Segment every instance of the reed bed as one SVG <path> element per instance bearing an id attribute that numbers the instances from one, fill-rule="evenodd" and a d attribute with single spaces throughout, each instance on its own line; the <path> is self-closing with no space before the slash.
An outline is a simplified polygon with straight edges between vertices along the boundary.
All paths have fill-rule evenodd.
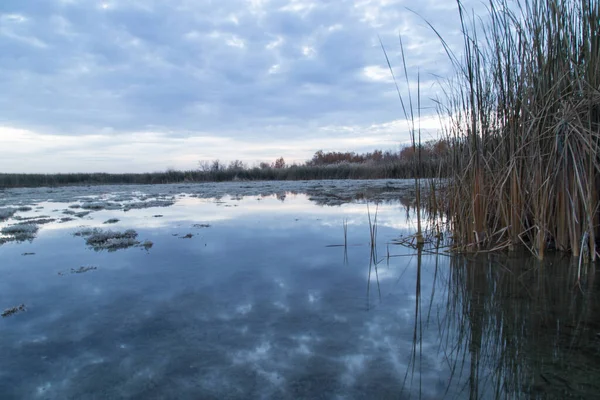
<path id="1" fill-rule="evenodd" d="M 10 174 L 0 173 L 0 188 L 81 185 L 126 184 L 157 184 L 191 182 L 214 182 L 244 180 L 250 181 L 283 180 L 357 179 L 400 179 L 413 178 L 414 169 L 412 160 L 406 160 L 387 163 L 348 163 L 344 162 L 330 165 L 293 165 L 282 168 L 227 168 L 211 171 L 190 170 L 186 171 L 169 170 L 164 172 L 111 174 L 105 173 L 32 174 Z M 440 160 L 436 159 L 422 161 L 421 177 L 431 177 L 436 176 L 439 169 Z"/>
<path id="2" fill-rule="evenodd" d="M 450 180 L 445 197 L 455 246 L 460 250 L 497 249 L 525 246 L 541 260 L 549 247 L 571 252 L 573 256 L 594 260 L 597 255 L 596 242 L 598 238 L 598 206 L 600 122 L 600 13 L 598 0 L 525 0 L 517 2 L 490 0 L 487 6 L 489 14 L 487 19 L 471 17 L 459 0 L 458 5 L 464 40 L 464 55 L 457 57 L 444 40 L 440 38 L 456 68 L 457 76 L 444 84 L 445 97 L 438 102 L 439 111 L 449 123 L 444 127 L 444 134 L 451 143 Z"/>

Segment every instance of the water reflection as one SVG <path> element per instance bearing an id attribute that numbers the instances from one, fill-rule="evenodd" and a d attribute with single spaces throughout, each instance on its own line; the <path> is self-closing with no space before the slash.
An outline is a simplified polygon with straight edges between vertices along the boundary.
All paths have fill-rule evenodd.
<path id="1" fill-rule="evenodd" d="M 600 378 L 598 287 L 592 268 L 575 287 L 577 269 L 570 259 L 549 259 L 542 264 L 523 255 L 470 257 L 451 256 L 436 247 L 445 243 L 440 239 L 424 248 L 406 246 L 414 229 L 413 216 L 399 204 L 347 204 L 330 208 L 316 205 L 304 195 L 287 193 L 285 199 L 278 195 L 212 199 L 181 197 L 173 206 L 160 209 L 161 218 L 155 218 L 156 209 L 99 211 L 76 223 L 44 226 L 34 242 L 0 246 L 0 308 L 26 303 L 27 311 L 0 320 L 0 399 L 8 398 L 320 398 L 491 398 L 586 398 L 598 394 Z M 89 251 L 81 239 L 69 234 L 81 225 L 100 226 L 109 218 L 118 218 L 115 229 L 134 229 L 155 244 L 148 252 L 131 249 L 111 253 Z M 81 274 L 57 274 L 84 265 L 98 267 Z M 181 240 L 173 235 L 194 232 L 192 239 Z"/>
<path id="2" fill-rule="evenodd" d="M 577 260 L 555 254 L 542 263 L 526 255 L 440 256 L 435 257 L 435 265 L 423 265 L 421 251 L 416 255 L 418 270 L 432 274 L 434 283 L 429 293 L 421 291 L 419 272 L 417 278 L 413 348 L 408 386 L 408 392 L 414 391 L 414 377 L 419 376 L 417 392 L 422 393 L 422 365 L 420 358 L 432 350 L 423 348 L 424 338 L 434 338 L 439 347 L 438 352 L 450 373 L 444 396 L 450 398 L 489 399 L 510 398 L 539 399 L 596 398 L 600 392 L 600 314 L 598 308 L 599 287 L 595 279 L 595 266 L 588 268 L 579 288 L 577 284 Z M 431 306 L 440 295 L 439 288 L 446 300 L 438 304 L 438 310 Z M 425 313 L 420 304 L 429 301 L 429 306 Z"/>

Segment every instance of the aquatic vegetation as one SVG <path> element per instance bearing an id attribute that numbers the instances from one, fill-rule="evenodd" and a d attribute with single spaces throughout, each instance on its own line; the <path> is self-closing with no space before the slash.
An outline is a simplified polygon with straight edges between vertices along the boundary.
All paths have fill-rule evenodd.
<path id="1" fill-rule="evenodd" d="M 104 224 L 111 224 L 118 223 L 120 220 L 116 218 L 112 218 L 108 220 L 103 223 Z"/>
<path id="2" fill-rule="evenodd" d="M 80 207 L 83 209 L 96 211 L 105 209 L 108 210 L 117 210 L 122 208 L 122 205 L 118 203 L 109 202 L 101 201 L 97 201 L 93 202 L 87 202 L 83 203 Z"/>
<path id="3" fill-rule="evenodd" d="M 87 272 L 92 270 L 96 270 L 98 268 L 94 266 L 82 266 L 77 269 L 71 269 L 71 273 L 75 273 L 78 274 Z"/>
<path id="4" fill-rule="evenodd" d="M 185 235 L 180 237 L 180 239 L 190 239 L 195 235 L 191 233 L 189 233 Z"/>
<path id="5" fill-rule="evenodd" d="M 94 266 L 82 266 L 76 269 L 72 267 L 68 273 L 75 274 L 79 274 L 98 269 Z M 67 274 L 67 271 L 58 272 L 58 275 L 63 276 Z"/>
<path id="6" fill-rule="evenodd" d="M 84 228 L 72 234 L 76 236 L 85 238 L 87 245 L 96 251 L 106 250 L 112 252 L 121 249 L 126 249 L 132 247 L 142 247 L 147 250 L 153 246 L 152 242 L 147 240 L 142 243 L 137 240 L 138 233 L 134 230 L 130 229 L 121 232 L 109 230 L 105 231 L 97 228 Z"/>
<path id="7" fill-rule="evenodd" d="M 7 317 L 26 310 L 26 308 L 24 304 L 21 304 L 21 305 L 9 308 L 4 310 L 0 315 L 3 317 Z"/>
<path id="8" fill-rule="evenodd" d="M 50 218 L 50 216 L 46 215 L 37 216 L 25 217 L 23 217 L 18 215 L 14 217 L 14 220 L 21 221 L 28 221 L 40 219 Z"/>
<path id="9" fill-rule="evenodd" d="M 32 224 L 28 223 L 18 223 L 20 224 L 11 225 L 3 228 L 0 232 L 4 235 L 8 236 L 7 240 L 14 240 L 18 241 L 33 240 L 36 234 L 39 229 L 37 225 Z"/>
<path id="10" fill-rule="evenodd" d="M 464 41 L 464 55 L 457 56 L 442 42 L 456 68 L 458 79 L 449 81 L 444 91 L 448 97 L 439 102 L 439 115 L 450 122 L 443 128 L 450 145 L 450 180 L 445 197 L 456 247 L 465 250 L 477 250 L 481 248 L 512 248 L 523 245 L 539 258 L 543 258 L 549 247 L 594 260 L 597 254 L 596 243 L 598 238 L 600 159 L 600 10 L 597 1 L 522 1 L 516 8 L 507 0 L 489 1 L 489 18 L 469 17 L 462 3 L 458 3 Z"/>
<path id="11" fill-rule="evenodd" d="M 43 217 L 34 218 L 36 217 L 32 218 L 23 219 L 23 221 L 25 221 L 29 224 L 39 225 L 48 224 L 56 221 L 56 219 L 55 218 Z M 21 219 L 15 218 L 19 221 Z"/>
<path id="12" fill-rule="evenodd" d="M 148 201 L 143 201 L 126 204 L 123 206 L 123 210 L 128 211 L 134 209 L 141 209 L 157 207 L 167 207 L 172 206 L 176 202 L 173 200 L 150 200 Z"/>
<path id="13" fill-rule="evenodd" d="M 16 209 L 12 208 L 0 208 L 0 221 L 4 221 L 12 217 L 17 211 Z"/>
<path id="14" fill-rule="evenodd" d="M 73 216 L 80 218 L 82 218 L 90 214 L 92 212 L 90 211 L 84 211 L 78 212 L 70 210 L 64 210 L 62 213 L 66 215 Z"/>
<path id="15" fill-rule="evenodd" d="M 112 231 L 110 230 L 105 231 L 96 228 L 92 229 L 86 228 L 74 233 L 74 235 L 84 237 L 87 245 L 97 251 L 102 250 L 115 251 L 119 249 L 123 249 L 139 245 L 141 243 L 135 239 L 139 235 L 133 230 L 127 230 L 123 232 Z"/>

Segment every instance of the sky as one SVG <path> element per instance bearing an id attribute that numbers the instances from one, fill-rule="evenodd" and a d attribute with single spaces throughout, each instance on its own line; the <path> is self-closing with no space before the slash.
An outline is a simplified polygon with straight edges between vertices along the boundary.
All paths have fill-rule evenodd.
<path id="1" fill-rule="evenodd" d="M 243 161 L 250 165 L 283 157 L 289 163 L 309 160 L 317 150 L 362 152 L 376 149 L 397 150 L 409 141 L 408 126 L 378 38 L 384 43 L 404 96 L 408 94 L 400 55 L 399 34 L 404 42 L 409 86 L 416 97 L 417 81 L 421 90 L 423 139 L 435 138 L 439 121 L 431 100 L 440 93 L 438 79 L 454 73 L 439 39 L 423 20 L 429 21 L 451 45 L 461 46 L 457 6 L 455 0 L 319 0 L 0 0 L 0 172 L 153 172 L 168 169 L 195 169 L 201 160 Z"/>

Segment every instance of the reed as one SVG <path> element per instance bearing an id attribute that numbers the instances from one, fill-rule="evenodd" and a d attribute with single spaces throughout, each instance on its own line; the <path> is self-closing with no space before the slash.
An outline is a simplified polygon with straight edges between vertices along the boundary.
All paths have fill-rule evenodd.
<path id="1" fill-rule="evenodd" d="M 40 174 L 10 174 L 0 173 L 0 190 L 4 188 L 52 186 L 120 184 L 157 184 L 191 182 L 249 181 L 286 180 L 356 179 L 405 179 L 412 178 L 414 173 L 414 163 L 411 159 L 378 163 L 355 163 L 343 162 L 327 165 L 292 165 L 281 168 L 261 168 L 257 167 L 241 168 L 228 168 L 207 171 L 197 170 L 178 171 L 172 170 L 163 172 L 143 173 L 126 173 L 118 174 L 96 173 Z M 420 171 L 423 177 L 435 177 L 440 168 L 440 161 L 437 157 L 422 160 Z"/>
<path id="2" fill-rule="evenodd" d="M 374 217 L 372 220 L 368 201 L 367 203 L 367 212 L 369 225 L 370 239 L 371 257 L 373 262 L 378 263 L 377 258 L 377 222 L 378 204 L 376 204 L 376 208 L 375 210 Z"/>
<path id="3" fill-rule="evenodd" d="M 450 180 L 445 198 L 455 245 L 460 250 L 525 246 L 541 260 L 549 247 L 595 260 L 598 231 L 598 206 L 600 122 L 600 10 L 597 0 L 526 0 L 514 3 L 507 0 L 488 0 L 488 19 L 472 18 L 459 0 L 458 7 L 464 41 L 464 54 L 458 58 L 439 36 L 456 68 L 457 76 L 445 83 L 445 98 L 438 101 L 438 110 L 449 122 L 444 128 L 444 134 L 451 143 Z"/>
<path id="4" fill-rule="evenodd" d="M 393 70 L 389 57 L 381 39 L 380 44 L 386 59 L 387 65 L 391 74 L 405 119 L 408 125 L 408 130 L 411 141 L 413 153 L 416 156 L 412 161 L 414 185 L 415 186 L 417 224 L 417 231 L 414 236 L 418 246 L 423 246 L 425 242 L 422 234 L 421 221 L 421 191 L 420 178 L 424 176 L 422 174 L 423 168 L 422 157 L 421 130 L 420 126 L 421 116 L 420 75 L 418 75 L 417 84 L 416 107 L 418 128 L 415 123 L 415 112 L 412 93 L 406 65 L 406 57 L 401 35 L 399 38 L 401 58 L 404 75 L 404 84 L 406 87 L 406 94 L 403 96 L 402 92 Z"/>

